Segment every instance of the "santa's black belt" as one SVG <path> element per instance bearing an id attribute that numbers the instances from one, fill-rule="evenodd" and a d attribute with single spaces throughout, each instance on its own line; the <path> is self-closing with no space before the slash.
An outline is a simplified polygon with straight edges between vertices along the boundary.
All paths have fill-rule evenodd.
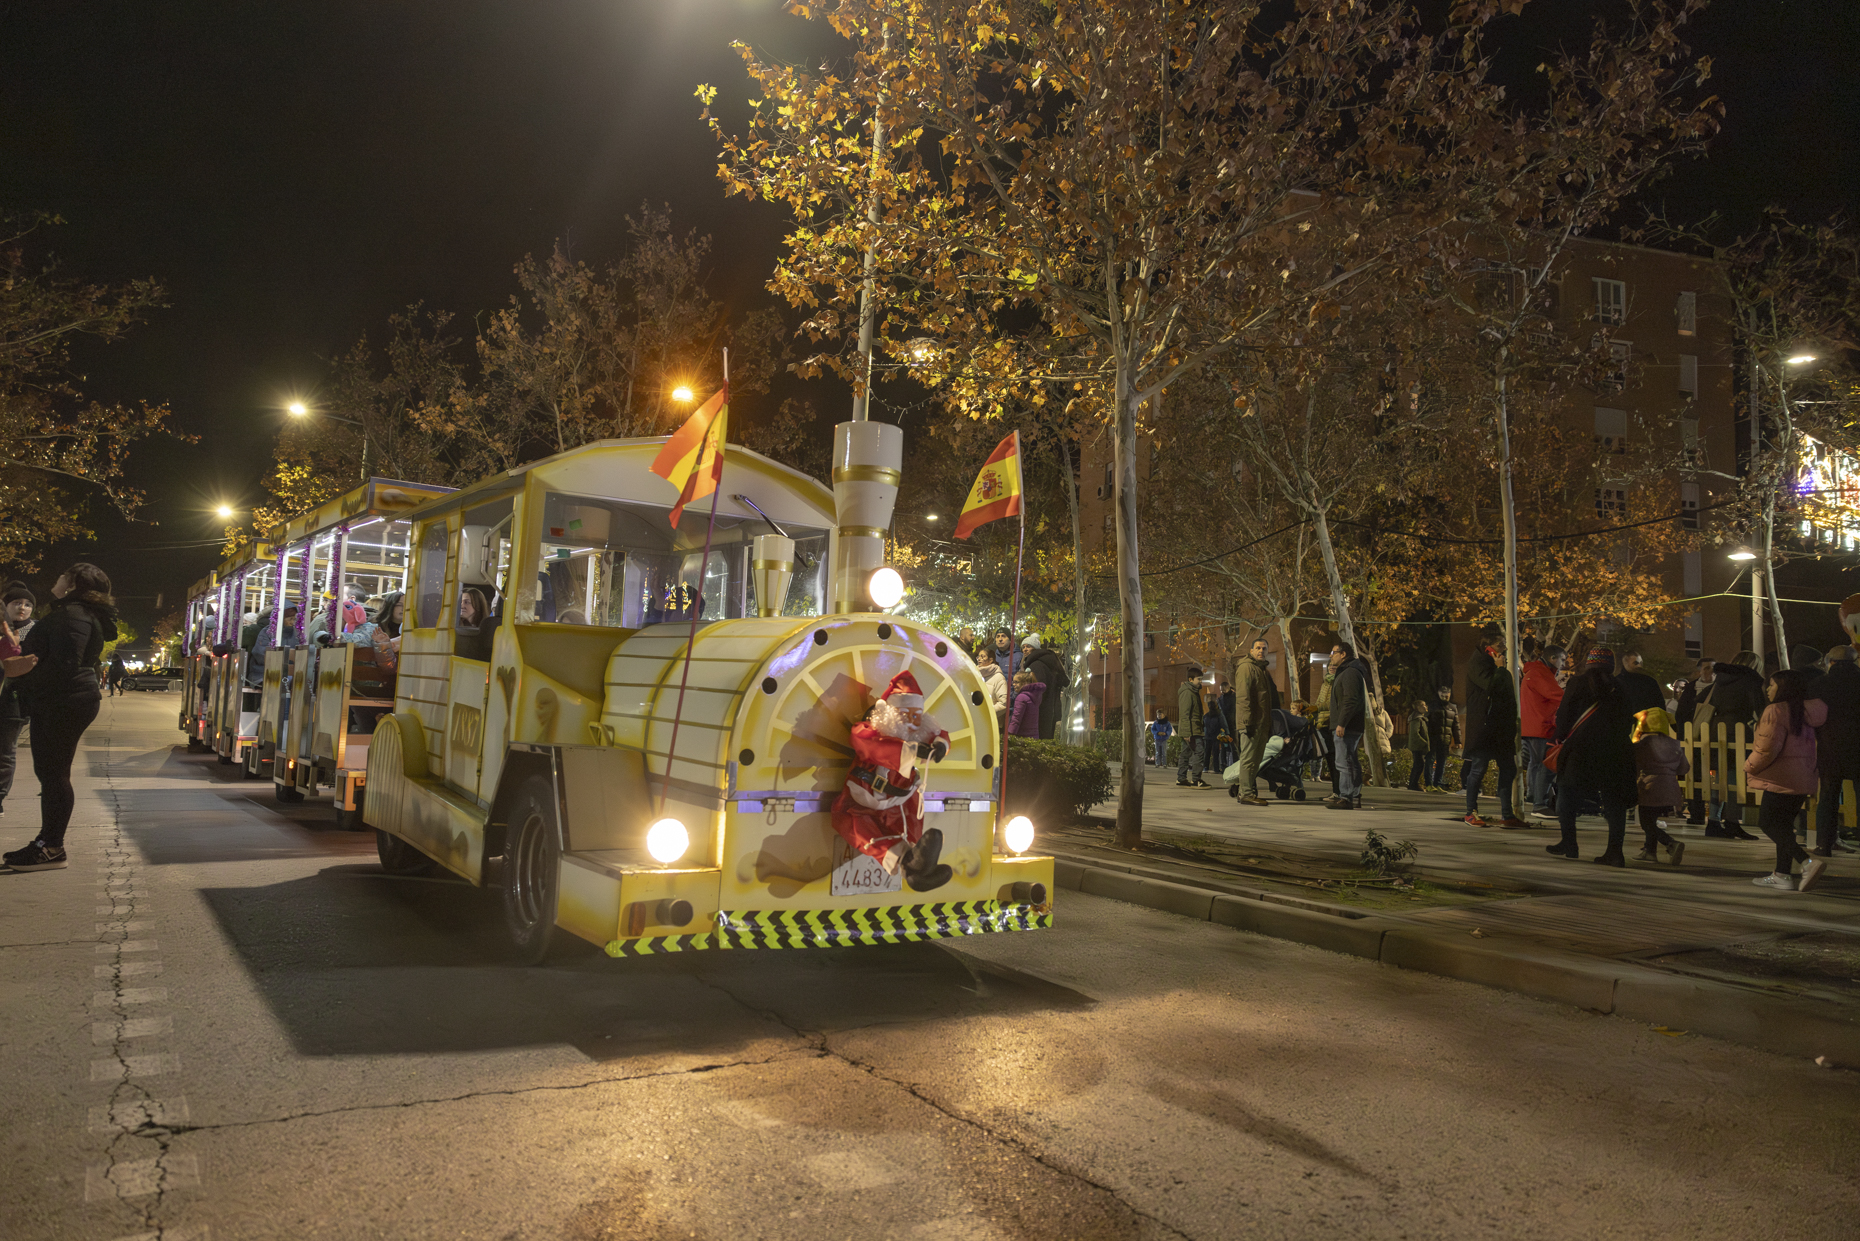
<path id="1" fill-rule="evenodd" d="M 869 788 L 873 795 L 880 798 L 905 796 L 914 791 L 914 776 L 909 783 L 901 784 L 895 783 L 898 774 L 891 769 L 882 767 L 854 767 L 850 774 L 853 780 Z"/>

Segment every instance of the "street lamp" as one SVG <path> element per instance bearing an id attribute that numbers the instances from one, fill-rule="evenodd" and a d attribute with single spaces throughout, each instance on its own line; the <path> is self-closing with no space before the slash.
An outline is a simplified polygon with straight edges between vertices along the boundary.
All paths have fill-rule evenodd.
<path id="1" fill-rule="evenodd" d="M 319 417 L 358 428 L 362 433 L 362 448 L 360 478 L 365 485 L 370 475 L 370 445 L 366 421 L 331 414 L 325 411 L 316 411 Z M 303 400 L 292 400 L 285 407 L 288 414 L 295 418 L 306 418 L 312 411 Z"/>
<path id="2" fill-rule="evenodd" d="M 223 520 L 231 519 L 234 515 L 234 510 L 231 506 L 224 504 L 219 504 L 215 510 L 216 516 Z"/>
<path id="3" fill-rule="evenodd" d="M 1817 360 L 1817 356 L 1812 354 L 1802 353 L 1790 357 L 1786 359 L 1787 364 L 1792 365 L 1801 365 L 1813 362 Z"/>
<path id="4" fill-rule="evenodd" d="M 674 389 L 671 395 L 673 400 L 680 403 L 688 403 L 694 399 L 694 392 L 689 386 L 681 385 Z"/>
<path id="5" fill-rule="evenodd" d="M 1747 562 L 1757 559 L 1757 554 L 1753 551 L 1742 547 L 1727 554 L 1727 559 L 1738 562 Z"/>

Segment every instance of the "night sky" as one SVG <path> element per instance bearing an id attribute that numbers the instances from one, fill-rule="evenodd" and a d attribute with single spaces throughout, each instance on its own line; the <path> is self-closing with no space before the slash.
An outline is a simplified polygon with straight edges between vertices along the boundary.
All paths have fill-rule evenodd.
<path id="1" fill-rule="evenodd" d="M 736 304 L 759 302 L 783 223 L 775 210 L 723 198 L 693 89 L 702 81 L 721 86 L 724 115 L 738 116 L 748 87 L 729 42 L 741 38 L 783 59 L 817 62 L 837 46 L 824 26 L 780 15 L 778 0 L 440 0 L 187 2 L 41 0 L 0 6 L 0 209 L 64 215 L 55 245 L 71 271 L 93 280 L 160 279 L 173 302 L 124 343 L 81 355 L 88 391 L 99 399 L 167 402 L 199 445 L 155 444 L 141 454 L 136 477 L 151 492 L 144 525 L 101 519 L 102 545 L 58 550 L 93 557 L 113 575 L 130 617 L 145 631 L 159 591 L 168 606 L 217 559 L 212 549 L 182 547 L 217 534 L 213 503 L 256 501 L 285 395 L 314 388 L 323 363 L 411 301 L 456 312 L 463 335 L 475 315 L 506 304 L 514 261 L 565 237 L 574 256 L 600 265 L 618 252 L 624 216 L 647 200 L 672 203 L 677 223 L 714 234 L 717 293 Z M 1717 61 L 1712 86 L 1729 105 L 1725 130 L 1707 162 L 1684 168 L 1655 195 L 1679 218 L 1720 210 L 1742 225 L 1773 201 L 1808 219 L 1855 208 L 1860 183 L 1860 5 L 1848 0 L 1719 0 L 1691 41 Z M 1518 28 L 1514 52 L 1534 58 L 1545 37 L 1580 37 L 1572 0 L 1537 0 L 1535 25 Z"/>

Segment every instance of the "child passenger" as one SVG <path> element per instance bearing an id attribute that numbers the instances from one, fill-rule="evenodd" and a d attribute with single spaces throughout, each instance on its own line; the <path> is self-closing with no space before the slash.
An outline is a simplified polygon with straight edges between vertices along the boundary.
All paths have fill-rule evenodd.
<path id="1" fill-rule="evenodd" d="M 1645 841 L 1637 860 L 1658 861 L 1658 848 L 1666 848 L 1668 864 L 1681 863 L 1685 845 L 1670 836 L 1660 824 L 1659 816 L 1673 812 L 1681 803 L 1680 779 L 1688 773 L 1688 761 L 1681 745 L 1673 736 L 1671 718 L 1663 708 L 1651 708 L 1638 713 L 1633 747 L 1638 776 L 1638 814 Z"/>

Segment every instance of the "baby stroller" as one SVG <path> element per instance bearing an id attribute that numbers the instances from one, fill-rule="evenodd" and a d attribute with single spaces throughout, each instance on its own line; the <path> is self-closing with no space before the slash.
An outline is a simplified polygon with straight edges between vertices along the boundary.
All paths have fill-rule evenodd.
<path id="1" fill-rule="evenodd" d="M 1275 709 L 1272 713 L 1272 731 L 1259 772 L 1279 799 L 1305 800 L 1306 796 L 1301 773 L 1304 765 L 1317 759 L 1320 753 L 1318 731 L 1310 722 L 1283 709 Z"/>

